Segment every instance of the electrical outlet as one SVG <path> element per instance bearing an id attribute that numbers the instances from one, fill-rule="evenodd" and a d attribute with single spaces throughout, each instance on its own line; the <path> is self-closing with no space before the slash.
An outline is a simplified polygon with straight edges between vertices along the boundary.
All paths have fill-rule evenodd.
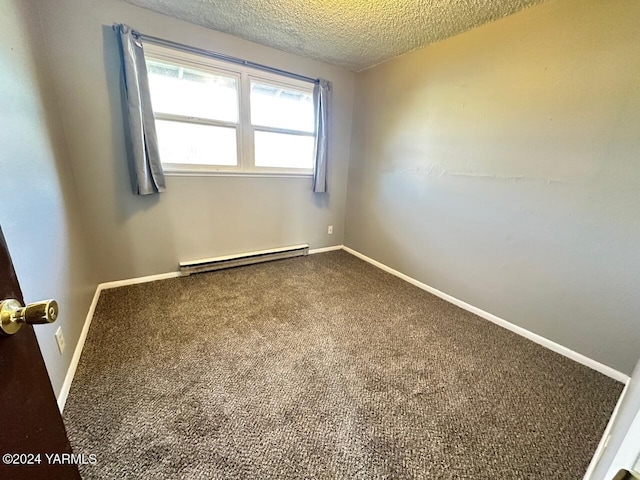
<path id="1" fill-rule="evenodd" d="M 328 226 L 328 233 L 330 236 L 333 232 L 333 226 L 329 225 L 331 226 Z"/>
<path id="2" fill-rule="evenodd" d="M 62 355 L 64 351 L 65 346 L 65 342 L 61 327 L 58 327 L 55 334 L 55 338 L 57 343 L 60 354 Z"/>

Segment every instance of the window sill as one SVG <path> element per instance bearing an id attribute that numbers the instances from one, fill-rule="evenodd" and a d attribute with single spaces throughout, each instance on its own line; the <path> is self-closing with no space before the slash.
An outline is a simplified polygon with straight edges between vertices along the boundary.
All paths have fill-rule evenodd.
<path id="1" fill-rule="evenodd" d="M 243 177 L 266 178 L 287 178 L 291 177 L 296 178 L 313 178 L 313 173 L 284 172 L 234 171 L 199 170 L 189 169 L 174 169 L 165 167 L 164 172 L 165 176 L 184 176 L 188 177 L 193 176 L 208 176 L 231 177 Z"/>

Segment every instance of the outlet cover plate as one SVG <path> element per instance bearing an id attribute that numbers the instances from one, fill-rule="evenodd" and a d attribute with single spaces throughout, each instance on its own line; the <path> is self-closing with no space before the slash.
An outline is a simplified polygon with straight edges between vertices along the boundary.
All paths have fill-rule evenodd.
<path id="1" fill-rule="evenodd" d="M 59 326 L 56 331 L 55 336 L 56 342 L 58 346 L 59 351 L 61 355 L 63 354 L 65 346 L 65 342 L 61 327 Z"/>

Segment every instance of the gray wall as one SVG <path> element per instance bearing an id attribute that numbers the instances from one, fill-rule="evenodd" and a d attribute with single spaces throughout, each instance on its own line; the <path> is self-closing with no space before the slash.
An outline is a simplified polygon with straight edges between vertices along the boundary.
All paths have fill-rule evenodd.
<path id="1" fill-rule="evenodd" d="M 67 150 L 47 72 L 39 21 L 30 1 L 20 0 L 0 0 L 0 170 L 2 174 L 2 191 L 0 195 L 0 221 L 7 240 L 26 301 L 32 302 L 55 297 L 60 303 L 60 316 L 56 324 L 36 326 L 37 336 L 55 392 L 59 393 L 96 288 L 97 278 L 87 255 L 85 235 Z M 62 327 L 67 345 L 63 356 L 59 355 L 53 334 L 58 326 Z"/>
<path id="2" fill-rule="evenodd" d="M 355 75 L 343 69 L 285 53 L 165 16 L 116 0 L 49 0 L 39 4 L 52 72 L 79 192 L 92 244 L 92 255 L 97 259 L 101 282 L 174 271 L 180 261 L 308 242 L 312 248 L 343 244 L 347 165 L 350 154 L 351 120 Z M 331 80 L 334 86 L 331 158 L 328 195 L 312 194 L 310 178 L 185 177 L 168 177 L 167 192 L 158 196 L 140 197 L 132 195 L 127 171 L 120 99 L 119 60 L 116 40 L 110 28 L 113 22 L 127 23 L 145 33 L 263 63 L 315 77 L 320 76 Z M 334 225 L 334 235 L 327 235 L 327 225 Z"/>
<path id="3" fill-rule="evenodd" d="M 625 0 L 565 0 L 548 2 L 367 70 L 358 76 L 354 116 L 352 152 L 349 175 L 345 244 L 422 282 L 624 372 L 630 374 L 638 358 L 640 306 L 640 224 L 639 220 L 640 88 L 640 2 Z"/>

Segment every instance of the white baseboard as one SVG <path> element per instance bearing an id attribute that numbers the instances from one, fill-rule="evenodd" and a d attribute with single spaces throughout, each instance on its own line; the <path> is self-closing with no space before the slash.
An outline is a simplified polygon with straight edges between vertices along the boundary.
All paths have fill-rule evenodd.
<path id="1" fill-rule="evenodd" d="M 366 256 L 344 245 L 344 250 L 353 255 L 420 288 L 480 317 L 507 329 L 549 349 L 599 372 L 622 383 L 627 383 L 631 377 L 597 361 L 523 328 L 469 304 L 452 296 L 438 290 Z"/>
<path id="2" fill-rule="evenodd" d="M 626 383 L 620 395 L 609 420 L 596 450 L 585 474 L 582 480 L 590 480 L 604 452 L 608 445 L 610 438 L 610 432 L 616 419 L 628 389 L 630 383 L 630 379 Z"/>
<path id="3" fill-rule="evenodd" d="M 61 413 L 63 412 L 69 393 L 73 379 L 75 375 L 88 333 L 95 311 L 102 288 L 98 285 L 95 292 L 79 338 L 70 364 L 61 389 L 57 399 L 58 406 Z"/>
<path id="4" fill-rule="evenodd" d="M 332 251 L 341 250 L 345 247 L 342 245 L 336 245 L 332 246 L 313 249 L 308 250 L 308 254 L 315 254 L 327 252 Z"/>
<path id="5" fill-rule="evenodd" d="M 174 271 L 176 272 L 172 272 L 147 276 L 116 281 L 106 282 L 99 285 L 102 291 L 103 290 L 125 286 L 167 279 L 174 278 L 182 276 L 179 271 Z"/>

